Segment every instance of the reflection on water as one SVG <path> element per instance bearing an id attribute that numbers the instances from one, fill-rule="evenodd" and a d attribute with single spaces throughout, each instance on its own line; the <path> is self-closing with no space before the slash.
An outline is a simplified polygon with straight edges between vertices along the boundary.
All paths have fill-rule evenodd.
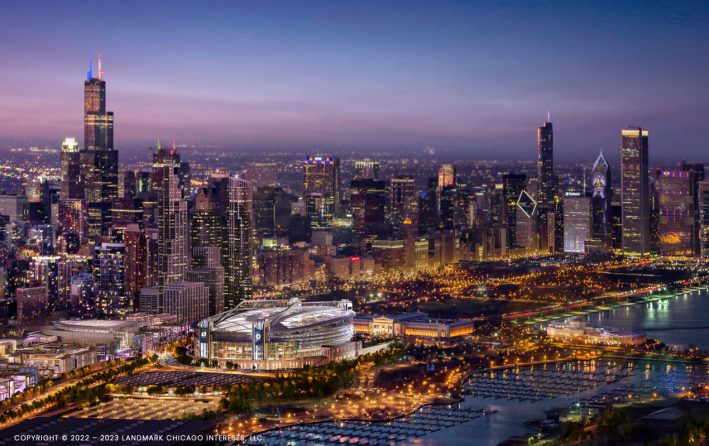
<path id="1" fill-rule="evenodd" d="M 661 301 L 629 306 L 589 314 L 585 317 L 591 325 L 624 328 L 634 328 L 646 331 L 649 338 L 656 339 L 668 345 L 686 347 L 692 344 L 702 349 L 709 350 L 709 295 L 706 290 L 698 292 L 677 295 Z"/>
<path id="2" fill-rule="evenodd" d="M 580 401 L 629 396 L 636 397 L 646 397 L 649 392 L 673 393 L 683 388 L 705 383 L 709 376 L 706 366 L 686 366 L 679 364 L 642 362 L 630 364 L 634 375 L 561 398 L 545 398 L 536 402 L 467 396 L 461 407 L 477 410 L 499 411 L 497 413 L 478 417 L 469 422 L 452 426 L 419 438 L 408 438 L 399 444 L 429 446 L 494 446 L 512 436 L 536 433 L 523 425 L 524 421 L 546 418 L 544 412 L 556 408 L 570 407 Z M 630 306 L 590 314 L 585 317 L 591 325 L 641 329 L 648 332 L 648 336 L 671 345 L 685 346 L 692 344 L 704 349 L 709 349 L 709 296 L 706 291 L 683 294 L 660 301 Z M 578 370 L 580 363 L 574 362 L 564 367 L 571 371 Z M 268 444 L 285 444 L 290 441 L 282 437 L 283 443 L 278 441 Z M 514 372 L 495 373 L 501 377 Z M 291 446 L 302 443 L 290 440 Z M 524 373 L 530 368 L 521 368 L 519 372 Z"/>

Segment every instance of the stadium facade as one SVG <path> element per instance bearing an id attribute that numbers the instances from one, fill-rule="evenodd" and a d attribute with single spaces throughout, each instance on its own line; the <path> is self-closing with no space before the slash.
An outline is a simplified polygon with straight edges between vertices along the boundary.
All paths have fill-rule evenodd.
<path id="1" fill-rule="evenodd" d="M 218 361 L 222 366 L 228 361 L 238 365 L 240 369 L 283 369 L 300 368 L 306 365 L 316 366 L 326 364 L 332 360 L 356 358 L 361 350 L 361 343 L 352 341 L 354 334 L 352 304 L 347 300 L 324 302 L 302 302 L 295 298 L 275 300 L 247 300 L 230 310 L 204 319 L 193 324 L 195 330 L 194 343 L 194 357 Z"/>

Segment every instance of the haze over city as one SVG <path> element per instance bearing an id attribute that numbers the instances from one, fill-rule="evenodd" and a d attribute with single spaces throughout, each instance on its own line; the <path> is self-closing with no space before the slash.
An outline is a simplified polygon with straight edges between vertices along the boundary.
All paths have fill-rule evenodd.
<path id="1" fill-rule="evenodd" d="M 218 145 L 227 150 L 255 150 L 275 147 L 360 150 L 403 149 L 414 154 L 428 147 L 457 152 L 473 159 L 517 159 L 535 148 L 534 128 L 545 121 L 548 102 L 557 131 L 557 161 L 586 161 L 602 147 L 612 163 L 618 162 L 618 129 L 637 124 L 652 131 L 653 139 L 652 162 L 663 162 L 668 152 L 701 160 L 705 138 L 700 131 L 707 113 L 708 87 L 704 77 L 709 56 L 698 49 L 708 45 L 707 6 L 705 2 L 523 2 L 409 2 L 359 2 L 355 4 L 324 2 L 272 2 L 250 5 L 231 2 L 206 6 L 185 2 L 124 4 L 110 7 L 89 2 L 73 2 L 71 7 L 53 2 L 3 4 L 4 26 L 0 29 L 3 95 L 0 99 L 0 141 L 7 146 L 27 140 L 56 146 L 66 137 L 80 137 L 81 104 L 73 100 L 82 88 L 76 82 L 102 51 L 105 73 L 112 86 L 108 98 L 120 124 L 115 144 L 123 150 L 144 148 L 160 137 L 191 145 Z"/>

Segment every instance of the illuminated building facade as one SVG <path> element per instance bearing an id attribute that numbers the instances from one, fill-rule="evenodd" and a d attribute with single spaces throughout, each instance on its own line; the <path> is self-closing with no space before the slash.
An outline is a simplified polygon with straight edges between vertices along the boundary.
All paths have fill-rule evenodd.
<path id="1" fill-rule="evenodd" d="M 82 199 L 63 199 L 59 201 L 59 234 L 74 234 L 78 236 L 80 245 L 88 244 L 88 236 L 87 207 L 86 201 Z"/>
<path id="2" fill-rule="evenodd" d="M 519 174 L 509 173 L 504 175 L 503 174 L 502 194 L 504 198 L 504 203 L 500 203 L 500 208 L 504 205 L 506 209 L 500 209 L 500 217 L 506 217 L 506 223 L 508 231 L 508 247 L 512 248 L 520 246 L 517 240 L 517 201 L 525 187 L 526 181 L 526 174 Z"/>
<path id="3" fill-rule="evenodd" d="M 660 253 L 664 256 L 674 256 L 691 257 L 698 254 L 695 250 L 695 234 L 696 224 L 694 203 L 695 203 L 694 173 L 690 171 L 662 171 L 657 183 L 659 202 L 659 221 Z"/>
<path id="4" fill-rule="evenodd" d="M 648 255 L 650 248 L 650 197 L 648 171 L 648 131 L 639 127 L 635 128 L 629 128 L 621 130 L 621 183 L 622 205 L 622 249 L 624 254 L 634 256 Z"/>
<path id="5" fill-rule="evenodd" d="M 83 191 L 80 182 L 80 150 L 78 144 L 74 138 L 67 138 L 62 145 L 61 150 L 61 198 L 66 199 L 79 199 L 83 198 Z"/>
<path id="6" fill-rule="evenodd" d="M 533 251 L 539 249 L 538 218 L 538 205 L 524 189 L 520 194 L 516 201 L 516 216 L 515 220 L 516 228 L 516 246 L 523 248 L 529 251 Z"/>
<path id="7" fill-rule="evenodd" d="M 179 187 L 176 167 L 164 166 L 161 173 L 162 183 L 159 190 L 158 199 L 158 253 L 157 282 L 159 290 L 159 306 L 163 307 L 162 302 L 165 287 L 170 283 L 183 281 L 185 273 L 188 267 L 187 209 L 187 203 L 183 201 Z"/>
<path id="8" fill-rule="evenodd" d="M 367 254 L 371 251 L 371 247 L 378 234 L 379 226 L 384 222 L 386 203 L 386 185 L 385 181 L 374 180 L 370 179 L 365 179 L 361 180 L 352 180 L 351 185 L 350 204 L 355 232 L 354 242 L 358 252 L 361 256 Z"/>
<path id="9" fill-rule="evenodd" d="M 592 237 L 602 242 L 605 246 L 610 247 L 612 243 L 611 225 L 612 185 L 611 169 L 601 152 L 592 169 Z"/>
<path id="10" fill-rule="evenodd" d="M 147 266 L 147 240 L 143 232 L 138 224 L 129 224 L 124 233 L 124 239 L 126 260 L 125 271 L 126 293 L 128 297 L 132 302 L 134 308 L 138 308 L 138 299 L 140 290 L 148 285 L 146 278 Z"/>
<path id="11" fill-rule="evenodd" d="M 455 185 L 455 178 L 456 170 L 454 164 L 442 164 L 439 166 L 438 177 L 438 187 L 441 191 L 444 187 L 453 186 Z"/>
<path id="12" fill-rule="evenodd" d="M 315 227 L 328 227 L 334 216 L 339 210 L 340 198 L 340 159 L 333 157 L 308 157 L 303 160 L 303 192 L 307 215 L 311 216 L 311 224 Z"/>
<path id="13" fill-rule="evenodd" d="M 709 181 L 702 181 L 698 183 L 698 218 L 699 232 L 700 252 L 701 258 L 705 260 L 709 259 Z"/>
<path id="14" fill-rule="evenodd" d="M 538 188 L 537 201 L 547 206 L 553 203 L 555 195 L 553 156 L 553 131 L 552 124 L 549 120 L 538 128 L 538 157 L 537 162 Z"/>
<path id="15" fill-rule="evenodd" d="M 243 300 L 252 298 L 253 292 L 253 257 L 254 251 L 252 183 L 249 179 L 248 171 L 242 171 L 229 178 L 228 195 L 228 213 L 227 218 L 228 238 L 225 242 L 227 249 L 227 256 L 224 260 L 225 270 L 225 308 L 229 309 L 234 307 Z"/>
<path id="16" fill-rule="evenodd" d="M 47 290 L 46 286 L 38 286 L 40 287 L 16 288 L 17 314 L 17 322 L 20 327 L 37 326 L 45 325 L 49 319 L 49 307 L 47 297 Z"/>
<path id="17" fill-rule="evenodd" d="M 379 180 L 380 161 L 362 160 L 364 161 L 355 161 L 355 180 L 366 179 Z"/>
<path id="18" fill-rule="evenodd" d="M 304 360 L 310 358 L 323 360 L 323 348 L 327 346 L 333 347 L 349 343 L 354 334 L 352 321 L 355 316 L 349 301 L 319 302 L 301 302 L 296 298 L 285 300 L 264 300 L 244 301 L 236 308 L 200 321 L 195 324 L 194 350 L 197 357 L 218 360 L 223 363 L 228 360 L 237 363 L 243 369 L 295 368 L 304 366 Z"/>
<path id="19" fill-rule="evenodd" d="M 564 252 L 571 252 L 580 253 L 585 252 L 585 244 L 586 240 L 591 238 L 592 221 L 591 202 L 591 197 L 583 196 L 577 192 L 567 192 L 564 198 Z"/>
<path id="20" fill-rule="evenodd" d="M 409 218 L 414 226 L 418 228 L 418 201 L 415 193 L 413 176 L 409 175 L 398 175 L 393 178 L 386 181 L 386 212 L 385 217 L 387 222 L 392 228 L 395 234 L 398 233 L 405 219 Z"/>
<path id="21" fill-rule="evenodd" d="M 91 243 L 98 243 L 101 237 L 106 236 L 110 222 L 110 211 L 112 200 L 118 196 L 118 152 L 113 149 L 113 112 L 107 112 L 105 99 L 106 87 L 101 66 L 101 60 L 99 54 L 99 70 L 98 77 L 93 77 L 91 67 L 88 73 L 88 78 L 84 84 L 85 95 L 84 102 L 85 108 L 84 119 L 84 149 L 79 153 L 80 171 L 80 183 L 88 208 L 88 236 Z"/>
<path id="22" fill-rule="evenodd" d="M 468 320 L 430 319 L 426 313 L 414 312 L 390 316 L 378 315 L 358 315 L 353 320 L 353 326 L 356 333 L 372 336 L 390 337 L 392 336 L 432 340 L 449 340 L 466 336 L 472 335 L 474 327 L 473 321 Z"/>

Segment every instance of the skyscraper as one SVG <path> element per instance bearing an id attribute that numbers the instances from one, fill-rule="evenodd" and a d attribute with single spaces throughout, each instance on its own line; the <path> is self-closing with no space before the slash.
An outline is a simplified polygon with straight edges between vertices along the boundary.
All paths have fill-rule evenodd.
<path id="1" fill-rule="evenodd" d="M 368 179 L 379 180 L 380 161 L 373 161 L 366 159 L 364 161 L 355 161 L 355 175 L 354 180 Z"/>
<path id="2" fill-rule="evenodd" d="M 147 262 L 147 239 L 138 224 L 129 224 L 125 230 L 124 239 L 126 258 L 125 274 L 126 282 L 126 292 L 133 305 L 133 308 L 137 310 L 140 291 L 143 287 L 147 286 L 146 278 Z"/>
<path id="3" fill-rule="evenodd" d="M 695 202 L 695 188 L 694 173 L 690 171 L 663 171 L 658 180 L 660 253 L 664 256 L 673 256 L 690 257 L 695 255 L 696 237 L 695 227 L 696 223 L 694 206 Z"/>
<path id="4" fill-rule="evenodd" d="M 164 166 L 160 176 L 162 180 L 158 196 L 158 280 L 159 298 L 158 307 L 163 308 L 164 289 L 168 284 L 183 281 L 185 273 L 188 267 L 187 203 L 182 198 L 178 180 L 177 167 L 171 166 Z"/>
<path id="5" fill-rule="evenodd" d="M 398 233 L 405 219 L 409 218 L 414 229 L 418 227 L 418 201 L 416 198 L 414 190 L 414 178 L 409 175 L 399 175 L 386 181 L 386 206 L 385 215 L 387 223 L 391 226 L 395 233 Z"/>
<path id="6" fill-rule="evenodd" d="M 332 157 L 309 157 L 304 159 L 303 166 L 303 194 L 308 214 L 314 227 L 328 227 L 331 223 L 334 216 L 339 210 L 340 198 L 340 159 Z"/>
<path id="7" fill-rule="evenodd" d="M 621 131 L 621 183 L 622 205 L 622 248 L 624 254 L 637 256 L 648 255 L 650 247 L 650 200 L 648 170 L 648 131 L 638 127 L 629 127 Z"/>
<path id="8" fill-rule="evenodd" d="M 80 177 L 80 150 L 77 143 L 74 138 L 67 138 L 62 145 L 61 150 L 61 199 L 79 199 L 83 198 L 83 192 L 79 181 Z"/>
<path id="9" fill-rule="evenodd" d="M 709 181 L 701 181 L 698 185 L 698 215 L 700 254 L 702 259 L 705 260 L 709 259 Z"/>
<path id="10" fill-rule="evenodd" d="M 74 234 L 78 237 L 80 245 L 88 243 L 88 225 L 86 220 L 87 216 L 87 210 L 86 201 L 82 199 L 62 199 L 59 203 L 59 235 L 68 234 Z"/>
<path id="11" fill-rule="evenodd" d="M 526 191 L 523 190 L 515 201 L 515 213 L 517 214 L 515 220 L 516 232 L 516 245 L 531 252 L 537 250 L 539 246 L 538 223 L 538 208 L 537 204 Z"/>
<path id="12" fill-rule="evenodd" d="M 518 246 L 516 235 L 517 224 L 516 220 L 517 216 L 517 201 L 525 187 L 526 179 L 526 174 L 518 174 L 510 173 L 503 175 L 503 192 L 507 213 L 508 242 L 510 249 Z"/>
<path id="13" fill-rule="evenodd" d="M 242 171 L 229 178 L 227 227 L 228 231 L 226 243 L 227 253 L 225 260 L 225 309 L 231 309 L 244 299 L 251 299 L 253 292 L 253 218 L 252 185 L 247 171 Z"/>
<path id="14" fill-rule="evenodd" d="M 591 238 L 591 226 L 592 221 L 591 208 L 591 198 L 587 196 L 583 196 L 580 192 L 567 192 L 564 198 L 564 251 L 581 253 L 585 251 L 585 243 L 587 239 Z"/>
<path id="15" fill-rule="evenodd" d="M 554 200 L 555 191 L 554 188 L 553 149 L 553 127 L 548 113 L 548 121 L 538 128 L 538 158 L 537 162 L 538 176 L 538 192 L 537 197 L 539 202 L 545 205 L 551 204 Z"/>
<path id="16" fill-rule="evenodd" d="M 118 152 L 113 149 L 113 113 L 106 111 L 105 95 L 106 89 L 99 53 L 99 68 L 98 77 L 93 77 L 91 66 L 85 82 L 84 147 L 79 156 L 80 166 L 80 175 L 79 180 L 88 208 L 89 238 L 92 243 L 96 243 L 99 238 L 107 234 L 110 221 L 110 209 L 113 199 L 118 196 Z"/>
<path id="17" fill-rule="evenodd" d="M 611 206 L 612 200 L 611 169 L 601 153 L 593 166 L 592 171 L 592 237 L 600 241 L 608 247 L 611 247 Z"/>
<path id="18" fill-rule="evenodd" d="M 350 204 L 352 212 L 355 235 L 354 239 L 357 252 L 361 255 L 369 254 L 372 244 L 377 237 L 379 227 L 384 221 L 386 186 L 384 181 L 370 179 L 352 180 L 351 185 Z"/>
<path id="19" fill-rule="evenodd" d="M 439 166 L 438 181 L 438 186 L 440 191 L 445 187 L 451 186 L 455 185 L 455 176 L 456 172 L 454 164 L 443 164 Z"/>

